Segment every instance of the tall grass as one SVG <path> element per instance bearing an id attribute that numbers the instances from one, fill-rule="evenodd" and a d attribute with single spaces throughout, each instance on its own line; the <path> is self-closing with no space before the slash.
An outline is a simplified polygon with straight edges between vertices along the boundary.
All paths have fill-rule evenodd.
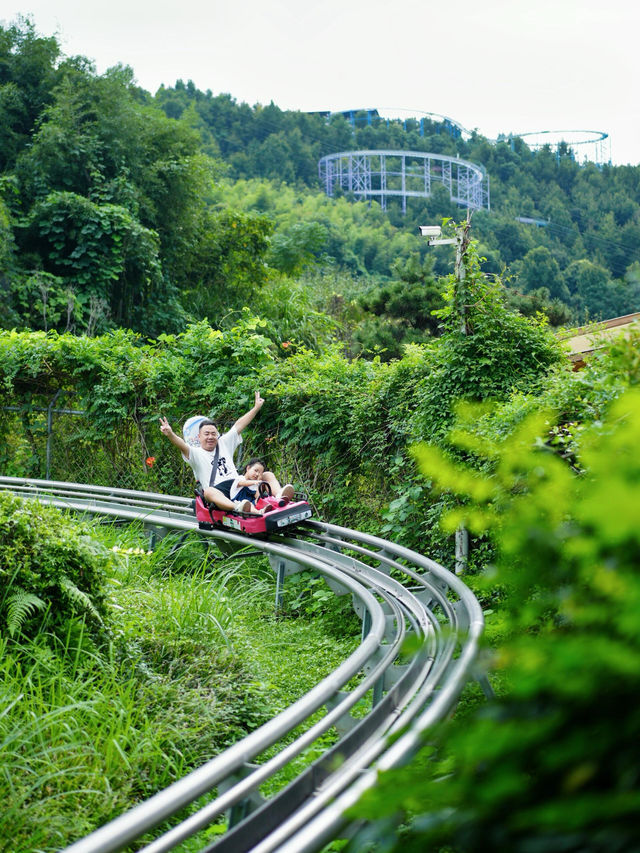
<path id="1" fill-rule="evenodd" d="M 112 550 L 110 601 L 112 641 L 98 650 L 76 625 L 62 644 L 44 630 L 29 642 L 2 638 L 0 648 L 0 830 L 0 850 L 16 852 L 57 850 L 184 774 L 192 766 L 210 757 L 253 725 L 257 705 L 256 692 L 226 633 L 234 617 L 232 602 L 239 603 L 243 597 L 229 595 L 229 586 L 238 580 L 233 571 L 213 572 L 210 556 L 191 542 L 178 549 L 168 536 L 154 553 L 147 553 L 141 530 L 112 527 L 95 531 Z M 191 574 L 173 572 L 179 568 L 193 568 Z"/>
<path id="2" fill-rule="evenodd" d="M 0 814 L 1 849 L 11 851 L 59 849 L 68 839 L 68 828 L 81 835 L 94 825 L 96 815 L 106 818 L 119 811 L 135 797 L 141 772 L 154 772 L 160 761 L 179 773 L 181 762 L 161 748 L 157 723 L 139 701 L 139 683 L 127 664 L 102 663 L 77 657 L 75 667 L 37 641 L 27 646 L 9 648 L 3 642 L 1 672 L 0 754 L 2 758 L 0 796 L 5 806 Z"/>
<path id="3" fill-rule="evenodd" d="M 81 622 L 70 623 L 66 637 L 48 635 L 45 621 L 41 632 L 32 639 L 0 637 L 0 831 L 0 853 L 48 853 L 68 845 L 201 764 L 263 722 L 308 689 L 347 653 L 340 643 L 325 641 L 322 626 L 274 617 L 275 580 L 266 559 L 240 555 L 226 560 L 196 536 L 167 535 L 151 553 L 143 527 L 95 524 L 94 534 L 110 553 L 109 590 L 109 642 L 98 649 Z"/>

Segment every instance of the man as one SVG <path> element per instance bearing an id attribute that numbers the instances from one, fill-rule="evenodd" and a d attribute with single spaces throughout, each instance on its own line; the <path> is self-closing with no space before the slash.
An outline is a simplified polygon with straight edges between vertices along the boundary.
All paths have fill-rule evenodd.
<path id="1" fill-rule="evenodd" d="M 256 390 L 253 407 L 236 421 L 234 425 L 225 434 L 220 435 L 215 423 L 209 420 L 201 421 L 198 434 L 200 447 L 191 446 L 181 437 L 174 432 L 165 417 L 160 417 L 160 430 L 181 452 L 182 456 L 192 469 L 195 477 L 202 487 L 206 499 L 221 509 L 230 511 L 261 514 L 249 500 L 232 501 L 230 497 L 230 487 L 239 476 L 233 458 L 234 452 L 242 441 L 241 433 L 253 420 L 264 404 L 264 400 Z M 262 481 L 267 483 L 276 497 L 291 499 L 294 494 L 293 486 L 289 484 L 281 487 L 275 475 L 269 471 L 265 471 L 262 476 Z"/>

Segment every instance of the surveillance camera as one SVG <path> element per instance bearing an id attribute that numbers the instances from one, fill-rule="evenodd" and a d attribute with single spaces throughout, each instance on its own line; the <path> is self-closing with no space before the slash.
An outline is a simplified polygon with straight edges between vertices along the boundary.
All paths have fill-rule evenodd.
<path id="1" fill-rule="evenodd" d="M 435 238 L 441 236 L 441 226 L 418 226 L 419 232 L 421 236 L 426 237 Z"/>

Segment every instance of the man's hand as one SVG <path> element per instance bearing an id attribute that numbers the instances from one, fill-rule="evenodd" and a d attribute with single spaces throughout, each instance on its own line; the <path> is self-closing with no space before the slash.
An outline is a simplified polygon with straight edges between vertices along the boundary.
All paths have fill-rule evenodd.
<path id="1" fill-rule="evenodd" d="M 237 432 L 240 433 L 248 426 L 261 409 L 265 401 L 261 396 L 259 391 L 256 390 L 254 396 L 254 403 L 253 407 L 236 421 L 234 425 Z"/>
<path id="2" fill-rule="evenodd" d="M 184 441 L 182 437 L 176 434 L 171 427 L 166 417 L 160 417 L 159 420 L 160 426 L 160 430 L 164 436 L 168 438 L 172 444 L 176 446 L 181 452 L 186 462 L 190 458 L 190 446 Z"/>

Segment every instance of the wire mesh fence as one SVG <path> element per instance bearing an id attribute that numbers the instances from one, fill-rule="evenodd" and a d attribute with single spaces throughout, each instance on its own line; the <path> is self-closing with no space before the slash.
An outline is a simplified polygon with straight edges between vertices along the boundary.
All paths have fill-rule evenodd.
<path id="1" fill-rule="evenodd" d="M 191 494 L 194 479 L 189 468 L 183 464 L 178 453 L 161 435 L 156 425 L 138 423 L 132 418 L 107 437 L 94 435 L 87 412 L 79 408 L 58 408 L 51 406 L 4 406 L 0 411 L 0 471 L 2 475 L 74 482 L 175 494 Z"/>

